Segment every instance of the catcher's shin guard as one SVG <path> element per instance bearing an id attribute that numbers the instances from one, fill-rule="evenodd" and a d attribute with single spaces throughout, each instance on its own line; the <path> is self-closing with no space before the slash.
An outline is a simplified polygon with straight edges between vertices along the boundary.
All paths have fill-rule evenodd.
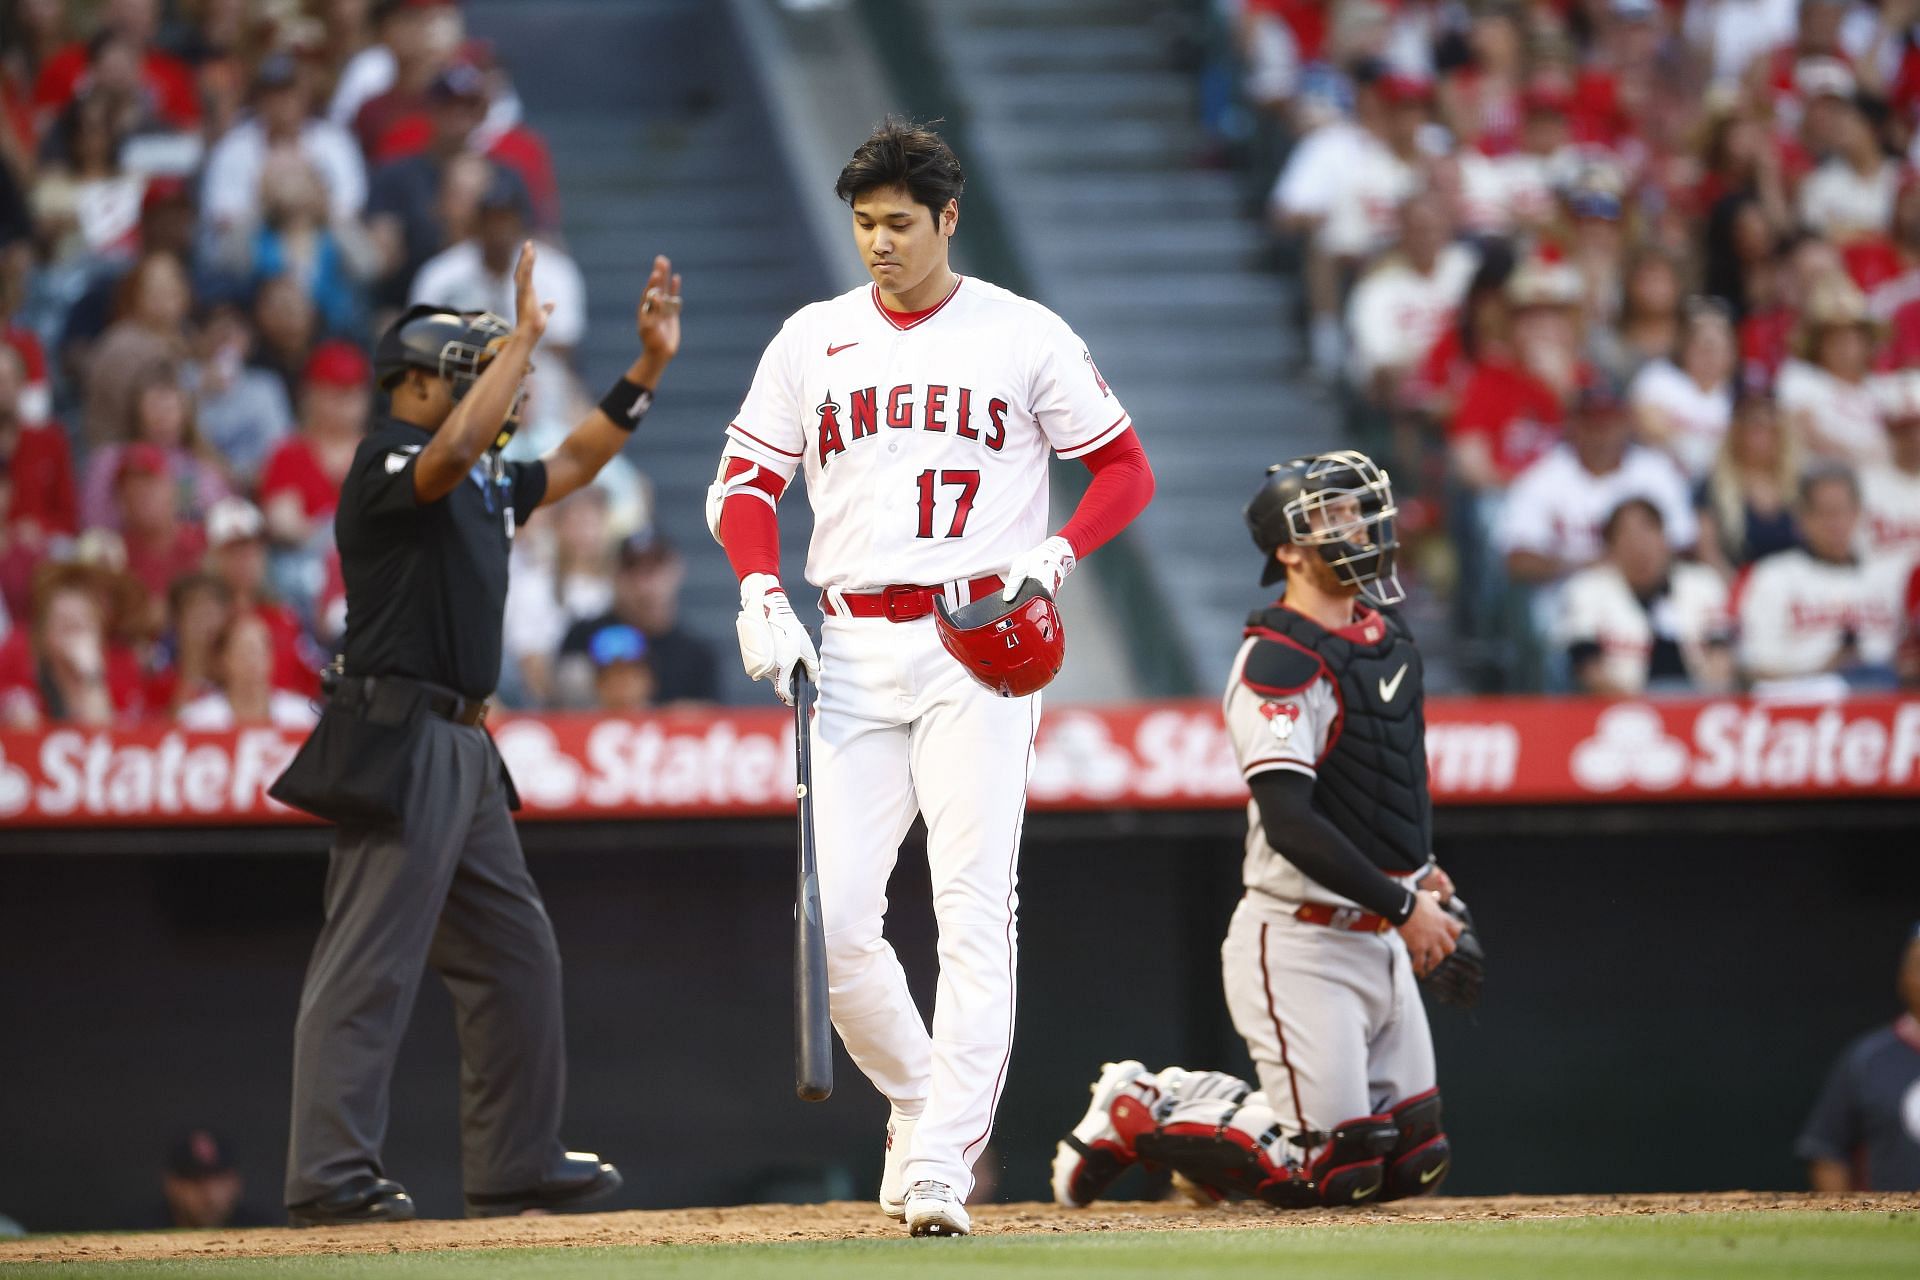
<path id="1" fill-rule="evenodd" d="M 1398 1131 L 1397 1141 L 1387 1160 L 1385 1184 L 1379 1199 L 1390 1200 L 1433 1194 L 1444 1180 L 1450 1167 L 1450 1145 L 1441 1125 L 1442 1113 L 1439 1093 L 1436 1087 L 1402 1101 L 1390 1110 L 1389 1115 Z"/>
<path id="2" fill-rule="evenodd" d="M 1294 1143 L 1308 1148 L 1319 1147 L 1318 1153 L 1307 1165 L 1291 1165 L 1292 1177 L 1272 1182 L 1261 1191 L 1261 1198 L 1280 1207 L 1295 1208 L 1364 1204 L 1379 1199 L 1386 1180 L 1386 1157 L 1396 1143 L 1397 1131 L 1387 1115 L 1369 1115 L 1343 1121 L 1328 1134 L 1312 1133 L 1296 1136 Z"/>

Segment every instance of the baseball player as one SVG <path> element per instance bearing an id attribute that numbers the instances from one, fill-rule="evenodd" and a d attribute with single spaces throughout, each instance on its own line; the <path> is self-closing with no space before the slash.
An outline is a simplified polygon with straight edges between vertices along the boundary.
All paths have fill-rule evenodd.
<path id="1" fill-rule="evenodd" d="M 962 167 L 933 130 L 890 119 L 858 147 L 835 186 L 851 207 L 853 240 L 873 283 L 797 311 L 768 346 L 726 441 L 708 517 L 740 580 L 739 636 L 745 668 L 789 702 L 796 665 L 820 676 L 813 736 L 814 801 L 832 1019 L 851 1056 L 892 1106 L 879 1205 L 917 1235 L 965 1235 L 972 1166 L 987 1142 L 1007 1072 L 1015 1003 L 1016 863 L 1040 697 L 994 695 L 943 649 L 934 614 L 937 600 L 963 614 L 970 603 L 1021 609 L 1035 585 L 1053 593 L 1079 560 L 1121 530 L 1150 500 L 1153 479 L 1129 419 L 1070 327 L 1043 306 L 951 270 L 948 251 L 959 222 Z M 931 1033 L 916 1009 L 897 959 L 882 934 L 888 876 L 916 811 L 925 816 L 941 966 Z M 825 592 L 819 654 L 780 584 L 775 504 L 800 470 L 815 517 L 805 577 Z M 1069 522 L 1048 535 L 1048 453 L 1085 461 L 1094 478 Z"/>
<path id="2" fill-rule="evenodd" d="M 1053 1168 L 1054 1197 L 1069 1208 L 1090 1204 L 1136 1159 L 1166 1165 L 1215 1196 L 1250 1195 L 1284 1207 L 1361 1203 L 1431 1193 L 1449 1166 L 1432 1043 L 1415 977 L 1426 975 L 1438 998 L 1471 1004 L 1479 992 L 1479 951 L 1448 877 L 1432 863 L 1420 654 L 1396 613 L 1394 506 L 1388 476 L 1362 454 L 1338 451 L 1274 466 L 1245 514 L 1266 563 L 1262 583 L 1285 577 L 1282 600 L 1252 614 L 1224 696 L 1225 721 L 1252 793 L 1244 866 L 1245 890 L 1221 952 L 1228 1007 L 1256 1065 L 1258 1085 L 1218 1072 L 1148 1071 L 1136 1060 L 1106 1065 L 1084 1118 L 1058 1146 Z"/>

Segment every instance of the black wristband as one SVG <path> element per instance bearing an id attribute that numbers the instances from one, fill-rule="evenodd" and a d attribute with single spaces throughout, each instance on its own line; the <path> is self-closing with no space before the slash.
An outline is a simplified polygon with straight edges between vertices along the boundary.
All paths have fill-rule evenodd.
<path id="1" fill-rule="evenodd" d="M 619 427 L 628 431 L 635 430 L 653 403 L 653 393 L 650 388 L 637 384 L 623 377 L 603 397 L 599 404 L 600 410 Z"/>

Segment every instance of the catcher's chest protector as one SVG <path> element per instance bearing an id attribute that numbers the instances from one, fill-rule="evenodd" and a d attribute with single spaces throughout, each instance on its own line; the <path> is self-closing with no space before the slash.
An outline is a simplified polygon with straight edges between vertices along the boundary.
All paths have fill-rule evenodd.
<path id="1" fill-rule="evenodd" d="M 1392 610 L 1378 611 L 1384 624 L 1379 641 L 1365 645 L 1329 631 L 1294 610 L 1275 605 L 1250 615 L 1247 633 L 1312 654 L 1334 684 L 1342 714 L 1320 765 L 1313 803 L 1379 868 L 1407 872 L 1427 863 L 1431 847 L 1431 812 L 1425 742 L 1421 659 L 1409 633 Z"/>

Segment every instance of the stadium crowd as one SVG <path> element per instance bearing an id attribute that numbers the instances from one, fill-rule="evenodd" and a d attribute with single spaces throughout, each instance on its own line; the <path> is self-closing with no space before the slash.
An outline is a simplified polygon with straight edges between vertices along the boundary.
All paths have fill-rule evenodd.
<path id="1" fill-rule="evenodd" d="M 1239 108 L 1222 119 L 1251 160 L 1273 230 L 1300 276 L 1309 371 L 1346 404 L 1355 442 L 1391 458 L 1416 572 L 1451 603 L 1466 667 L 1477 685 L 1633 693 L 1651 689 L 1884 688 L 1920 678 L 1920 268 L 1920 3 L 1891 0 L 1216 0 L 1230 31 Z"/>
<path id="2" fill-rule="evenodd" d="M 525 121 L 507 68 L 485 42 L 466 38 L 460 7 L 448 0 L 5 0 L 0 22 L 0 727 L 112 723 L 166 716 L 192 727 L 311 722 L 319 672 L 345 624 L 331 519 L 341 478 L 374 409 L 368 341 L 401 307 L 415 300 L 512 316 L 511 266 L 524 239 L 538 242 L 537 288 L 554 305 L 514 453 L 537 454 L 585 410 L 568 358 L 585 325 L 582 275 L 559 244 L 559 200 L 546 143 Z M 619 461 L 595 485 L 528 526 L 516 546 L 503 698 L 516 705 L 626 709 L 716 697 L 714 651 L 677 623 L 680 559 L 650 528 L 645 477 Z"/>

